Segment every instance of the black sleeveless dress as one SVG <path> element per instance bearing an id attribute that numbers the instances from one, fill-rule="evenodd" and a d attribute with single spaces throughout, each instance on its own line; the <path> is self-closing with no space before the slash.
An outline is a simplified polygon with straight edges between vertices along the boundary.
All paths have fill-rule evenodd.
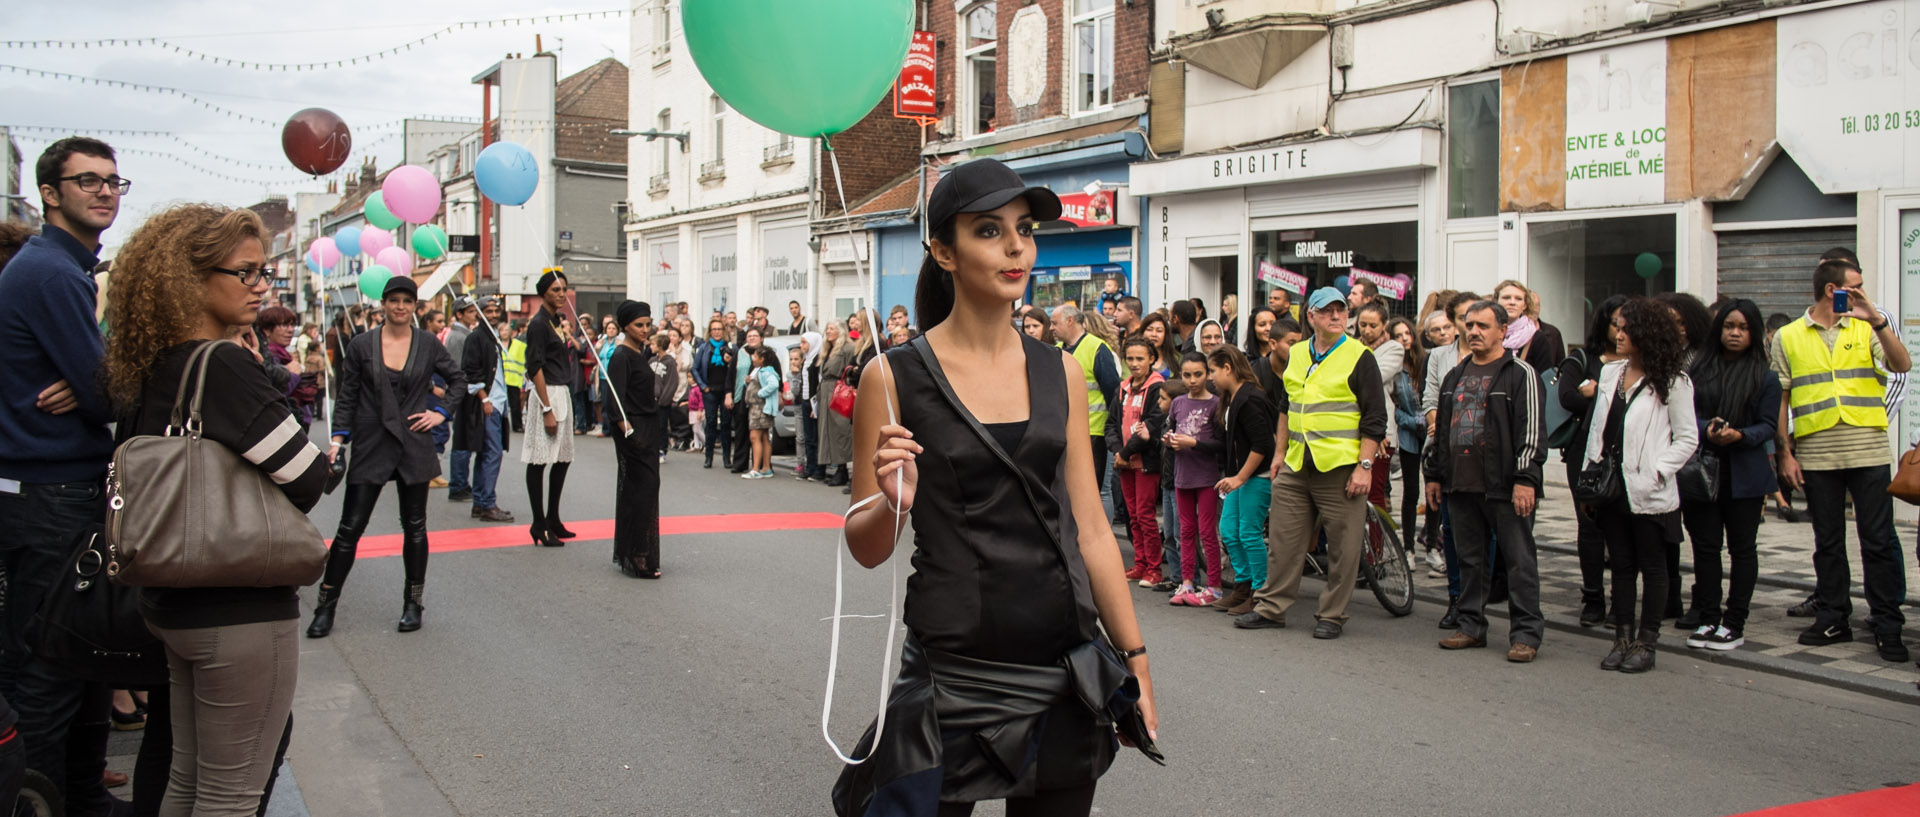
<path id="1" fill-rule="evenodd" d="M 871 727 L 852 755 L 873 759 L 845 770 L 833 793 L 841 816 L 924 815 L 939 802 L 975 802 L 1090 784 L 1109 768 L 1118 745 L 1105 707 L 1119 680 L 1089 669 L 1094 645 L 1102 638 L 1068 496 L 1066 470 L 1068 393 L 1059 350 L 1022 335 L 1030 412 L 1024 429 L 983 426 L 960 404 L 924 337 L 886 352 L 903 425 L 925 449 L 917 458 L 919 481 L 911 514 L 915 539 L 903 617 L 909 631 L 879 748 L 873 751 Z"/>

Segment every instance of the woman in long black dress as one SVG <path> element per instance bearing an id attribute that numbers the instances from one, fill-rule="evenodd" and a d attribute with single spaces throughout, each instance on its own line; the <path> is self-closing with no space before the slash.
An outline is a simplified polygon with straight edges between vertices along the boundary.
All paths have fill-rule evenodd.
<path id="1" fill-rule="evenodd" d="M 618 461 L 617 496 L 613 562 L 627 577 L 659 579 L 659 451 L 662 435 L 651 357 L 652 321 L 648 304 L 628 300 L 615 311 L 620 337 L 608 365 L 609 387 L 603 389 L 603 410 L 606 417 L 619 417 L 620 434 L 615 438 Z"/>
<path id="2" fill-rule="evenodd" d="M 430 482 L 442 473 L 430 430 L 449 419 L 443 408 L 428 409 L 435 373 L 446 382 L 448 394 L 465 392 L 464 374 L 435 336 L 412 326 L 418 288 L 409 277 L 396 275 L 384 286 L 381 304 L 385 319 L 381 329 L 360 334 L 349 343 L 337 388 L 330 459 L 336 459 L 343 443 L 353 442 L 339 529 L 331 547 L 307 637 L 325 638 L 333 627 L 340 590 L 355 561 L 357 545 L 385 483 L 396 482 L 403 536 L 403 559 L 406 582 L 399 632 L 410 632 L 421 628 L 425 571 L 428 559 L 426 503 Z"/>
<path id="3" fill-rule="evenodd" d="M 1022 296 L 1036 254 L 1032 224 L 1060 216 L 1059 198 L 992 159 L 957 166 L 934 190 L 930 206 L 933 239 L 919 279 L 915 302 L 927 334 L 867 364 L 855 413 L 854 508 L 845 526 L 849 550 L 867 568 L 886 562 L 894 550 L 896 513 L 911 514 L 916 537 L 905 607 L 909 633 L 878 747 L 871 730 L 856 755 L 872 750 L 873 760 L 847 769 L 834 793 L 841 815 L 966 815 L 975 801 L 1006 798 L 1010 817 L 1085 815 L 1117 748 L 1111 706 L 1131 714 L 1132 672 L 1148 733 L 1157 728 L 1145 648 L 1128 594 L 1118 549 L 1102 509 L 1090 450 L 1088 405 L 1078 362 L 1058 349 L 1023 336 L 1007 320 L 1008 304 Z"/>

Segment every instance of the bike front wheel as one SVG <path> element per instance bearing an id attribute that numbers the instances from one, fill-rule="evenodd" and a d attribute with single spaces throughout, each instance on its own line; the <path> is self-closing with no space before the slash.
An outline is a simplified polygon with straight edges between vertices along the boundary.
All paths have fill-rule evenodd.
<path id="1" fill-rule="evenodd" d="M 1367 510 L 1367 538 L 1363 563 L 1370 588 L 1383 607 L 1395 617 L 1407 616 L 1412 612 L 1413 600 L 1412 570 L 1405 550 L 1394 528 L 1383 516 L 1379 508 L 1369 504 Z"/>

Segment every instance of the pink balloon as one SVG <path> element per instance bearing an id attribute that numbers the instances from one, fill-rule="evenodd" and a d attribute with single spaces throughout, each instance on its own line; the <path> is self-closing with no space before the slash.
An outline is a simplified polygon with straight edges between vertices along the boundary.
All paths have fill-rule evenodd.
<path id="1" fill-rule="evenodd" d="M 360 241 L 363 254 L 377 257 L 381 251 L 395 246 L 395 241 L 391 232 L 377 227 L 369 226 L 363 229 Z"/>
<path id="2" fill-rule="evenodd" d="M 375 254 L 375 263 L 388 268 L 396 275 L 406 276 L 411 274 L 413 267 L 413 260 L 408 252 L 398 247 L 388 247 Z"/>
<path id="3" fill-rule="evenodd" d="M 341 255 L 332 237 L 322 237 L 313 241 L 308 252 L 315 256 L 322 268 L 331 269 L 339 262 Z"/>
<path id="4" fill-rule="evenodd" d="M 438 212 L 442 199 L 442 190 L 439 182 L 429 171 L 417 166 L 403 165 L 390 172 L 382 185 L 383 200 L 389 211 L 403 220 L 413 224 L 424 224 L 430 222 Z"/>

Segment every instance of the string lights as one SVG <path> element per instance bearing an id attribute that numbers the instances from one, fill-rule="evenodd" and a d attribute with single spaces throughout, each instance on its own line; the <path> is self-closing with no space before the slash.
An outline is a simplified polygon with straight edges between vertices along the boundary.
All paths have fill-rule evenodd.
<path id="1" fill-rule="evenodd" d="M 159 37 L 76 40 L 0 40 L 0 48 L 20 50 L 49 49 L 161 48 L 184 57 L 225 67 L 272 72 L 299 72 L 333 70 L 366 64 L 400 55 L 462 31 L 622 17 L 629 14 L 628 9 L 610 10 L 457 22 L 407 42 L 366 54 L 340 59 L 299 63 L 272 63 L 228 58 L 200 51 Z"/>

